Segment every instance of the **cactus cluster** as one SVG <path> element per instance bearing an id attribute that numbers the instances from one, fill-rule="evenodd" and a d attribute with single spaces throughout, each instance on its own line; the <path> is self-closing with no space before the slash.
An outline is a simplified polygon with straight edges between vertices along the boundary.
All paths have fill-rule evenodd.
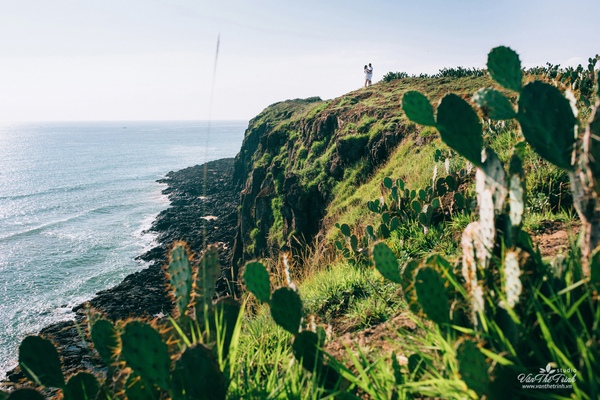
<path id="1" fill-rule="evenodd" d="M 335 226 L 343 236 L 345 240 L 336 240 L 334 244 L 336 249 L 341 252 L 342 256 L 352 263 L 361 262 L 368 260 L 368 250 L 371 245 L 379 240 L 388 239 L 393 231 L 397 230 L 402 225 L 417 223 L 422 227 L 426 235 L 433 223 L 440 223 L 451 218 L 455 213 L 467 211 L 471 201 L 466 190 L 460 188 L 461 184 L 467 180 L 470 174 L 469 170 L 465 168 L 455 171 L 451 171 L 449 165 L 451 157 L 438 150 L 434 155 L 435 161 L 443 161 L 445 164 L 446 176 L 439 176 L 437 166 L 435 166 L 430 184 L 422 189 L 409 189 L 401 178 L 395 179 L 386 176 L 381 183 L 381 198 L 366 202 L 367 210 L 379 215 L 379 224 L 375 227 L 371 225 L 365 226 L 362 236 L 352 233 L 350 225 L 336 223 Z"/>
<path id="2" fill-rule="evenodd" d="M 490 119 L 516 120 L 525 140 L 517 144 L 506 166 L 490 148 L 484 146 L 482 127 L 478 113 L 460 96 L 448 94 L 441 99 L 436 112 L 426 97 L 417 92 L 405 92 L 402 105 L 409 119 L 418 123 L 435 127 L 446 144 L 477 167 L 475 178 L 479 219 L 466 227 L 462 239 L 463 257 L 460 275 L 456 275 L 448 262 L 437 255 L 421 262 L 409 261 L 401 270 L 394 254 L 384 242 L 374 245 L 373 256 L 375 266 L 385 278 L 401 284 L 407 301 L 414 312 L 421 313 L 442 328 L 461 327 L 458 331 L 462 336 L 455 354 L 461 379 L 479 396 L 490 396 L 492 384 L 501 384 L 509 367 L 521 357 L 515 350 L 519 346 L 529 347 L 532 343 L 527 335 L 541 335 L 547 342 L 549 333 L 539 333 L 540 314 L 533 313 L 522 299 L 526 291 L 528 296 L 541 296 L 538 287 L 542 286 L 551 291 L 548 281 L 551 274 L 532 244 L 531 239 L 521 228 L 525 206 L 525 183 L 523 165 L 526 142 L 541 157 L 560 168 L 569 171 L 576 208 L 582 222 L 581 266 L 588 283 L 594 285 L 599 265 L 593 252 L 600 242 L 599 169 L 595 160 L 600 159 L 600 117 L 597 112 L 600 96 L 583 135 L 578 135 L 576 114 L 569 102 L 556 87 L 544 82 L 534 81 L 523 85 L 523 74 L 518 55 L 506 46 L 492 49 L 488 57 L 488 70 L 493 79 L 505 89 L 518 93 L 517 107 L 499 90 L 487 88 L 478 91 L 472 99 Z M 502 358 L 504 365 L 490 365 L 485 356 L 504 348 L 510 360 Z M 583 321 L 585 331 L 590 332 L 589 321 Z M 576 285 L 564 288 L 563 293 L 574 289 Z M 589 304 L 594 311 L 597 298 Z"/>
<path id="3" fill-rule="evenodd" d="M 459 191 L 459 187 L 468 177 L 467 169 L 462 169 L 457 172 L 452 172 L 448 170 L 446 176 L 439 176 L 437 166 L 433 170 L 433 175 L 429 185 L 418 190 L 406 188 L 403 179 L 394 180 L 388 177 L 384 178 L 382 185 L 382 198 L 367 202 L 367 206 L 370 211 L 381 215 L 381 222 L 376 231 L 379 239 L 389 239 L 390 232 L 396 229 L 402 224 L 417 222 L 421 225 L 426 233 L 436 218 L 440 222 L 453 216 L 456 212 L 466 210 L 468 203 L 468 196 L 465 191 Z M 440 154 L 436 153 L 435 157 L 441 158 Z"/>
<path id="4" fill-rule="evenodd" d="M 270 278 L 266 268 L 261 262 L 254 261 L 246 264 L 243 273 L 243 279 L 246 287 L 260 302 L 268 304 L 273 319 L 277 325 L 293 335 L 292 351 L 295 357 L 305 369 L 316 374 L 318 378 L 326 388 L 333 388 L 338 384 L 341 378 L 338 372 L 326 362 L 322 349 L 325 341 L 325 331 L 320 327 L 310 327 L 306 320 L 301 298 L 293 284 L 288 279 L 288 286 L 283 286 L 271 292 Z"/>
<path id="5" fill-rule="evenodd" d="M 65 400 L 94 399 L 100 394 L 116 393 L 130 399 L 168 397 L 175 399 L 225 399 L 227 391 L 229 378 L 228 372 L 229 367 L 228 354 L 234 332 L 238 323 L 241 307 L 238 302 L 230 298 L 223 298 L 213 301 L 214 287 L 219 276 L 218 253 L 215 246 L 209 246 L 204 253 L 198 266 L 194 265 L 184 242 L 177 242 L 172 246 L 166 271 L 170 290 L 176 307 L 175 319 L 148 322 L 140 320 L 119 321 L 115 324 L 100 317 L 90 321 L 89 333 L 95 349 L 109 368 L 106 380 L 101 384 L 95 376 L 84 372 L 73 375 L 66 381 L 63 375 L 58 354 L 54 346 L 49 340 L 36 336 L 30 336 L 24 339 L 19 348 L 19 364 L 26 376 L 39 385 L 61 389 Z"/>

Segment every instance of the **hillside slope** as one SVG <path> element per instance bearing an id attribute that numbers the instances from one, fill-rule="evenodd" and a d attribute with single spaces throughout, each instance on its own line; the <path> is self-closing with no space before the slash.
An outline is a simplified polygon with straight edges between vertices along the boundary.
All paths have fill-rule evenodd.
<path id="1" fill-rule="evenodd" d="M 323 233 L 335 222 L 336 214 L 348 208 L 344 201 L 357 192 L 360 199 L 363 190 L 361 186 L 379 169 L 385 166 L 393 153 L 404 144 L 418 153 L 420 148 L 429 153 L 432 148 L 425 146 L 437 137 L 433 130 L 417 126 L 406 119 L 400 107 L 402 94 L 409 90 L 420 90 L 435 102 L 448 92 L 462 93 L 467 98 L 478 88 L 491 84 L 488 77 L 470 78 L 408 78 L 374 85 L 328 101 L 317 98 L 289 100 L 271 105 L 250 122 L 241 150 L 236 159 L 234 180 L 242 188 L 239 217 L 234 248 L 234 267 L 236 271 L 249 259 L 275 256 L 282 250 L 291 250 L 297 253 L 303 244 L 311 243 L 317 234 Z M 417 169 L 412 172 L 415 179 L 422 179 L 423 171 Z M 412 166 L 422 165 L 406 158 Z M 364 193 L 364 202 L 372 193 Z M 402 164 L 402 160 L 396 160 L 394 165 Z M 332 210 L 331 205 L 338 206 Z"/>

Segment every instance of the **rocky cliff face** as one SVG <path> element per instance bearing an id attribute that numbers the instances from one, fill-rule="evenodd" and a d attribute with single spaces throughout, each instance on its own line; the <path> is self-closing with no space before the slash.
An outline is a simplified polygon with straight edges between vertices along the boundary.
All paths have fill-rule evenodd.
<path id="1" fill-rule="evenodd" d="M 401 123 L 399 100 L 392 92 L 364 89 L 330 101 L 315 98 L 290 100 L 271 105 L 249 123 L 241 150 L 235 161 L 234 180 L 241 191 L 233 259 L 234 276 L 245 262 L 253 258 L 276 255 L 281 251 L 294 251 L 312 240 L 323 227 L 323 217 L 338 185 L 356 185 L 386 160 L 399 142 L 411 130 L 411 126 Z"/>

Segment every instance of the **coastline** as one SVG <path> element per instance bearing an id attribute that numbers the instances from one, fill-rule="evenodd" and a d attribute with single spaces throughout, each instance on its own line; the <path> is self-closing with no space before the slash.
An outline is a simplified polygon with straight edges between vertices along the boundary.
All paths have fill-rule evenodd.
<path id="1" fill-rule="evenodd" d="M 199 254 L 205 243 L 217 243 L 220 250 L 220 259 L 223 269 L 217 290 L 226 291 L 226 272 L 231 264 L 231 254 L 237 222 L 237 208 L 239 201 L 239 189 L 235 185 L 233 178 L 234 158 L 225 158 L 171 172 L 157 182 L 168 185 L 162 191 L 170 201 L 169 207 L 158 214 L 147 231 L 155 234 L 156 245 L 137 258 L 148 263 L 148 267 L 129 275 L 118 285 L 99 292 L 90 300 L 73 308 L 75 319 L 52 324 L 41 330 L 39 334 L 53 341 L 59 352 L 65 375 L 83 369 L 97 371 L 106 368 L 95 352 L 90 349 L 79 333 L 86 325 L 89 308 L 111 320 L 116 320 L 136 317 L 149 318 L 169 314 L 172 309 L 172 304 L 166 291 L 166 284 L 163 268 L 167 259 L 168 248 L 175 240 L 183 240 L 187 242 L 194 254 Z M 17 367 L 6 373 L 6 379 L 10 382 L 19 382 L 23 377 Z M 204 192 L 204 164 L 207 170 L 206 188 Z"/>

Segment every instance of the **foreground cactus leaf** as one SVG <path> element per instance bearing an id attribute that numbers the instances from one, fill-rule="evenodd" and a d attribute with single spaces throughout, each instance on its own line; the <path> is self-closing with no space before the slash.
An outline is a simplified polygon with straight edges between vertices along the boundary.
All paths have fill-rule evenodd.
<path id="1" fill-rule="evenodd" d="M 273 292 L 270 304 L 270 308 L 272 317 L 277 324 L 287 331 L 295 335 L 298 333 L 302 317 L 302 303 L 299 295 L 293 290 L 287 287 L 282 287 Z"/>
<path id="2" fill-rule="evenodd" d="M 476 392 L 479 396 L 483 396 L 488 393 L 489 389 L 490 381 L 488 374 L 488 367 L 485 356 L 480 352 L 477 346 L 473 341 L 467 340 L 460 345 L 457 351 L 457 357 L 459 364 L 459 370 L 461 377 L 468 387 Z"/>
<path id="3" fill-rule="evenodd" d="M 211 325 L 211 332 L 216 332 L 220 328 L 223 342 L 223 358 L 226 358 L 229 352 L 230 347 L 236 325 L 241 309 L 241 304 L 229 296 L 218 300 L 215 304 L 213 310 L 213 315 L 210 319 Z"/>
<path id="4" fill-rule="evenodd" d="M 161 339 L 160 334 L 149 325 L 139 321 L 131 321 L 125 327 L 125 332 L 121 335 L 122 343 L 122 355 L 128 366 L 132 368 L 140 377 L 149 383 L 153 383 L 164 389 L 169 389 L 169 382 L 170 360 L 167 345 Z"/>
<path id="5" fill-rule="evenodd" d="M 197 289 L 196 297 L 201 297 L 203 302 L 207 304 L 211 302 L 211 300 L 215 293 L 216 284 L 221 272 L 220 270 L 218 248 L 211 244 L 205 251 L 201 258 L 196 281 L 196 291 Z"/>
<path id="6" fill-rule="evenodd" d="M 259 262 L 251 262 L 246 264 L 243 277 L 244 278 L 244 282 L 248 290 L 261 302 L 268 302 L 271 294 L 270 281 L 269 275 L 264 265 Z"/>
<path id="7" fill-rule="evenodd" d="M 29 379 L 42 385 L 49 387 L 63 388 L 65 383 L 58 354 L 54 346 L 49 340 L 36 336 L 27 336 L 21 343 L 19 349 L 19 365 L 21 369 Z"/>
<path id="8" fill-rule="evenodd" d="M 479 118 L 471 106 L 464 100 L 460 97 L 454 94 L 448 94 L 442 98 L 437 110 L 437 122 L 436 127 L 440 133 L 442 139 L 446 144 L 475 165 L 481 165 L 481 153 L 483 145 L 482 128 Z"/>
<path id="9" fill-rule="evenodd" d="M 504 46 L 500 46 L 491 50 L 489 54 L 487 63 L 488 71 L 494 80 L 504 87 L 511 90 L 519 91 L 521 87 L 522 78 L 521 63 L 518 54 L 513 50 Z"/>
<path id="10" fill-rule="evenodd" d="M 476 189 L 479 196 L 484 190 L 488 190 L 491 192 L 493 200 L 493 206 L 496 211 L 500 212 L 503 210 L 506 198 L 508 194 L 506 179 L 506 173 L 502 162 L 491 148 L 485 148 L 482 155 L 482 164 L 480 169 L 476 171 Z M 481 197 L 478 201 L 481 208 Z"/>
<path id="11" fill-rule="evenodd" d="M 175 364 L 172 381 L 173 385 L 171 393 L 174 400 L 195 399 L 220 400 L 225 399 L 227 390 L 227 383 L 224 376 L 221 372 L 218 364 L 210 350 L 201 344 L 198 344 L 193 347 L 187 348 Z"/>
<path id="12" fill-rule="evenodd" d="M 36 390 L 32 389 L 18 389 L 11 393 L 7 398 L 7 400 L 45 400 L 44 396 Z"/>
<path id="13" fill-rule="evenodd" d="M 292 348 L 295 357 L 302 362 L 304 368 L 309 371 L 313 371 L 321 365 L 323 361 L 323 355 L 319 348 L 322 345 L 317 334 L 310 331 L 304 331 L 295 336 Z"/>
<path id="14" fill-rule="evenodd" d="M 431 126 L 435 126 L 435 122 L 433 108 L 427 97 L 416 91 L 409 91 L 404 94 L 402 98 L 402 107 L 409 119 L 414 122 L 422 125 Z"/>
<path id="15" fill-rule="evenodd" d="M 190 265 L 188 253 L 183 242 L 177 242 L 173 247 L 169 253 L 168 276 L 170 286 L 174 293 L 175 302 L 179 315 L 184 315 L 190 302 L 191 298 L 193 281 L 192 276 L 193 275 L 191 265 Z"/>
<path id="16" fill-rule="evenodd" d="M 66 400 L 72 400 L 95 399 L 100 389 L 100 386 L 95 376 L 89 373 L 83 372 L 79 372 L 69 379 L 64 392 Z"/>
<path id="17" fill-rule="evenodd" d="M 430 267 L 426 267 L 419 270 L 416 277 L 415 285 L 418 301 L 427 317 L 438 324 L 449 323 L 449 313 L 450 313 L 448 297 L 444 284 L 444 280 L 436 270 Z"/>
<path id="18" fill-rule="evenodd" d="M 498 120 L 507 120 L 515 118 L 516 114 L 509 100 L 499 91 L 491 88 L 483 88 L 474 93 L 473 100 L 491 119 Z"/>
<path id="19" fill-rule="evenodd" d="M 521 126 L 522 131 L 527 141 L 540 156 L 557 166 L 566 170 L 573 170 L 571 163 L 573 147 L 575 143 L 575 126 L 576 120 L 568 100 L 564 97 L 556 87 L 539 81 L 529 83 L 523 88 L 518 103 L 518 114 L 517 118 Z"/>
<path id="20" fill-rule="evenodd" d="M 376 269 L 380 272 L 383 277 L 393 282 L 398 283 L 402 283 L 402 275 L 401 277 L 398 261 L 395 255 L 384 242 L 376 243 L 373 249 L 373 257 Z"/>
<path id="21" fill-rule="evenodd" d="M 160 395 L 155 387 L 150 385 L 138 376 L 133 373 L 128 377 L 125 387 L 125 391 L 128 399 L 158 399 Z"/>
<path id="22" fill-rule="evenodd" d="M 109 365 L 115 361 L 118 348 L 120 347 L 120 340 L 118 332 L 111 322 L 103 319 L 99 319 L 93 325 L 91 331 L 91 337 L 95 348 L 104 362 Z"/>

